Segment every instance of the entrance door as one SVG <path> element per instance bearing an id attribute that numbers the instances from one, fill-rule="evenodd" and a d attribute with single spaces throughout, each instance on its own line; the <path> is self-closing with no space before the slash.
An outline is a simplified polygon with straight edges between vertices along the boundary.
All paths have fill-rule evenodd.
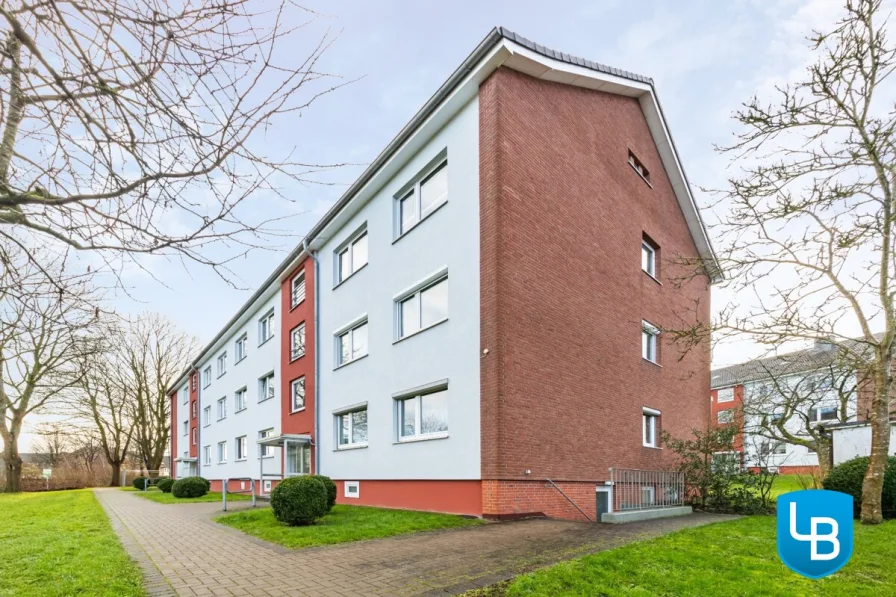
<path id="1" fill-rule="evenodd" d="M 612 512 L 611 496 L 612 498 L 611 487 L 604 487 L 598 486 L 596 489 L 596 508 L 597 522 L 601 522 L 601 518 L 602 514 Z"/>

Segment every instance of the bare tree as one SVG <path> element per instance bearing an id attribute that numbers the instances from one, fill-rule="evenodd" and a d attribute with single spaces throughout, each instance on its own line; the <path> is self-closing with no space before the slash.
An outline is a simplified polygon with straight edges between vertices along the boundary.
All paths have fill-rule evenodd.
<path id="1" fill-rule="evenodd" d="M 879 0 L 847 0 L 843 18 L 826 33 L 815 33 L 810 40 L 816 56 L 801 81 L 780 87 L 769 104 L 755 96 L 733 115 L 742 128 L 733 144 L 720 150 L 730 155 L 737 169 L 718 205 L 728 210 L 716 237 L 721 239 L 720 261 L 728 276 L 727 284 L 738 302 L 724 309 L 715 325 L 715 339 L 737 334 L 773 348 L 791 341 L 829 342 L 836 346 L 842 368 L 858 372 L 874 386 L 868 414 L 872 431 L 871 460 L 863 487 L 861 520 L 868 524 L 882 521 L 881 492 L 889 444 L 894 351 L 896 347 L 896 311 L 894 307 L 896 260 L 893 249 L 896 229 L 896 171 L 896 112 L 882 89 L 896 66 L 896 50 L 887 37 Z M 692 329 L 683 335 L 697 337 Z"/>
<path id="2" fill-rule="evenodd" d="M 37 463 L 46 468 L 57 468 L 71 447 L 69 427 L 59 423 L 43 423 L 35 433 L 38 437 L 33 448 L 36 453 Z"/>
<path id="3" fill-rule="evenodd" d="M 28 291 L 21 294 L 3 294 L 0 285 L 0 437 L 3 441 L 3 456 L 6 475 L 6 492 L 20 491 L 22 464 L 18 445 L 23 423 L 28 416 L 50 404 L 79 380 L 78 360 L 93 349 L 87 333 L 97 319 L 97 312 L 88 305 L 94 301 L 88 279 L 64 274 L 64 263 L 54 268 L 55 280 L 51 283 L 43 275 L 46 269 L 40 271 L 26 260 L 16 266 L 18 280 L 28 285 Z"/>
<path id="4" fill-rule="evenodd" d="M 297 121 L 316 100 L 344 83 L 319 69 L 320 59 L 333 40 L 328 30 L 312 35 L 310 25 L 320 17 L 286 0 L 271 5 L 255 0 L 188 0 L 172 3 L 155 0 L 103 0 L 54 2 L 11 0 L 0 4 L 0 236 L 29 251 L 31 257 L 40 262 L 40 247 L 53 242 L 56 246 L 97 251 L 116 272 L 125 264 L 140 264 L 136 254 L 168 254 L 207 264 L 229 280 L 227 263 L 278 232 L 272 225 L 277 218 L 259 219 L 243 203 L 254 195 L 286 198 L 279 189 L 284 183 L 316 182 L 319 171 L 336 166 L 304 163 L 295 156 L 295 147 L 276 148 L 265 135 L 272 127 Z"/>
<path id="5" fill-rule="evenodd" d="M 198 347 L 196 340 L 177 328 L 173 323 L 158 314 L 145 314 L 128 323 L 127 333 L 119 344 L 120 360 L 128 367 L 130 417 L 134 430 L 135 449 L 139 452 L 143 465 L 147 471 L 159 470 L 169 445 L 171 429 L 171 406 L 167 391 L 168 383 L 184 371 Z"/>
<path id="6" fill-rule="evenodd" d="M 834 359 L 827 365 L 807 373 L 778 374 L 767 369 L 768 377 L 764 382 L 751 385 L 750 395 L 745 396 L 743 404 L 745 435 L 766 440 L 765 444 L 772 445 L 782 443 L 806 447 L 816 453 L 822 477 L 826 476 L 832 465 L 832 445 L 830 433 L 821 425 L 854 420 L 857 414 L 857 377 L 855 371 L 842 368 L 838 360 Z M 754 456 L 763 456 L 758 449 L 753 452 Z"/>
<path id="7" fill-rule="evenodd" d="M 96 465 L 100 458 L 104 456 L 104 450 L 98 430 L 92 429 L 83 429 L 72 435 L 73 456 L 83 465 L 84 469 L 92 478 L 96 472 Z"/>

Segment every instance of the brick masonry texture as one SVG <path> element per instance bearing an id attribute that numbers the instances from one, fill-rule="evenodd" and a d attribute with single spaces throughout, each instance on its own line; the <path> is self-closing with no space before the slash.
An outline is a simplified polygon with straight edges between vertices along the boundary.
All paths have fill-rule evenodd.
<path id="1" fill-rule="evenodd" d="M 658 469 L 670 463 L 671 453 L 642 446 L 642 406 L 661 410 L 661 426 L 676 437 L 708 424 L 710 386 L 708 345 L 685 350 L 661 336 L 660 366 L 641 360 L 641 320 L 646 320 L 662 328 L 681 328 L 709 318 L 709 279 L 700 276 L 677 282 L 686 272 L 674 262 L 681 256 L 694 257 L 697 253 L 637 99 L 544 81 L 501 67 L 480 86 L 481 349 L 489 351 L 481 360 L 482 480 L 591 482 L 585 503 L 593 507 L 594 483 L 607 480 L 609 467 Z M 513 499 L 495 498 L 484 488 L 485 514 L 505 514 L 534 507 L 515 486 Z M 640 270 L 640 245 L 645 233 L 660 247 L 660 283 Z M 627 163 L 629 149 L 650 170 L 651 188 Z M 555 507 L 543 500 L 542 512 Z"/>

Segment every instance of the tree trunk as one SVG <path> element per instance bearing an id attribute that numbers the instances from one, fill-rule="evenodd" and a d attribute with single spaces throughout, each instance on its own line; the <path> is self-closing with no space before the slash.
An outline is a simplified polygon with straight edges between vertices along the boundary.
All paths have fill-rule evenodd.
<path id="1" fill-rule="evenodd" d="M 12 436 L 4 442 L 4 450 L 3 454 L 6 479 L 5 492 L 10 493 L 16 493 L 21 491 L 22 460 L 19 454 L 16 437 Z"/>
<path id="2" fill-rule="evenodd" d="M 831 439 L 819 438 L 816 442 L 816 448 L 815 446 L 821 479 L 825 479 L 828 475 L 833 465 L 833 457 Z"/>
<path id="3" fill-rule="evenodd" d="M 871 407 L 871 449 L 869 465 L 863 483 L 862 491 L 861 520 L 863 524 L 879 524 L 883 521 L 882 512 L 882 494 L 885 470 L 887 466 L 890 434 L 889 409 L 889 390 L 883 372 L 875 372 L 875 387 Z"/>
<path id="4" fill-rule="evenodd" d="M 111 468 L 111 478 L 110 487 L 120 487 L 121 462 L 110 462 Z"/>

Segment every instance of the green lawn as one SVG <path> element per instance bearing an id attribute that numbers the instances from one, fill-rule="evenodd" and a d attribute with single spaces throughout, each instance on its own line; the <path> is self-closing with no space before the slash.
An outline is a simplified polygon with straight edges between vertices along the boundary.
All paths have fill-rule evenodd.
<path id="1" fill-rule="evenodd" d="M 142 574 L 120 545 L 102 508 L 89 489 L 41 493 L 0 494 L 0 596 L 7 597 L 91 595 L 112 597 L 143 596 Z"/>
<path id="2" fill-rule="evenodd" d="M 771 497 L 776 497 L 784 493 L 806 489 L 814 489 L 812 476 L 808 475 L 778 475 L 775 479 L 772 489 Z"/>
<path id="3" fill-rule="evenodd" d="M 144 491 L 137 490 L 132 487 L 126 487 L 121 490 L 132 492 L 141 497 L 158 503 L 167 504 L 222 502 L 222 496 L 220 492 L 210 492 L 203 496 L 196 498 L 176 498 L 170 493 L 165 493 L 155 489 Z M 228 493 L 227 502 L 236 501 L 246 501 L 251 500 L 251 496 L 246 494 L 234 494 Z"/>
<path id="4" fill-rule="evenodd" d="M 301 548 L 379 538 L 409 533 L 483 524 L 481 520 L 445 514 L 356 506 L 336 505 L 329 514 L 310 526 L 290 527 L 276 520 L 270 508 L 248 510 L 218 517 L 216 521 L 267 541 L 291 548 Z"/>
<path id="5" fill-rule="evenodd" d="M 872 528 L 856 524 L 855 551 L 851 561 L 835 575 L 819 580 L 810 580 L 791 571 L 779 560 L 776 549 L 775 517 L 758 516 L 687 530 L 569 561 L 514 579 L 509 584 L 468 594 L 479 596 L 618 596 L 633 597 L 652 596 L 701 597 L 713 595 L 762 596 L 851 596 L 862 595 L 891 596 L 896 594 L 896 520 Z"/>

